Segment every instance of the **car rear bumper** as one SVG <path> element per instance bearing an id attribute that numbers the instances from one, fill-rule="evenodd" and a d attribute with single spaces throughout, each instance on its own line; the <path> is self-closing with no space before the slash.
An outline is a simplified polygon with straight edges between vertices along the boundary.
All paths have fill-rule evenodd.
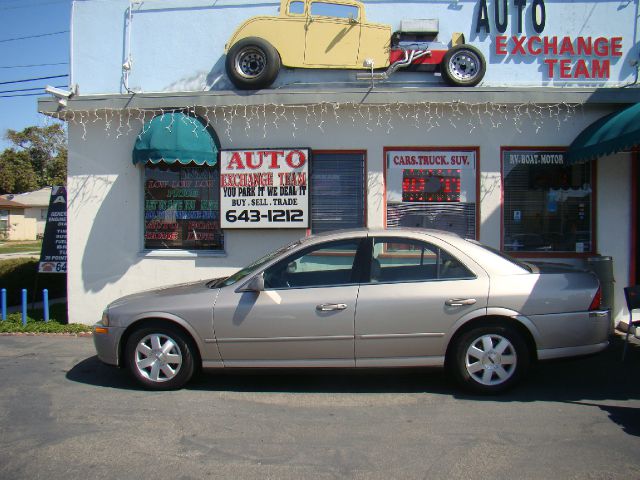
<path id="1" fill-rule="evenodd" d="M 609 340 L 598 344 L 591 345 L 571 347 L 547 349 L 537 350 L 537 356 L 539 360 L 547 360 L 561 358 L 573 357 L 594 354 L 606 349 L 609 344 Z"/>
<path id="2" fill-rule="evenodd" d="M 558 350 L 551 358 L 556 358 L 575 355 L 571 351 L 576 350 L 575 356 L 594 352 L 586 352 L 582 353 L 582 349 L 594 349 L 598 351 L 598 345 L 606 345 L 613 332 L 613 325 L 610 310 L 597 310 L 592 311 L 571 312 L 554 314 L 534 315 L 528 317 L 535 327 L 536 333 L 536 341 L 540 358 L 548 351 Z M 560 354 L 563 350 L 567 354 Z"/>

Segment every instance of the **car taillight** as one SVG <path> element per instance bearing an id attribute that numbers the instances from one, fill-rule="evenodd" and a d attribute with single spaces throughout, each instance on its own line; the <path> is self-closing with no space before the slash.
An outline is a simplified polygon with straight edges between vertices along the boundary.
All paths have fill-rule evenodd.
<path id="1" fill-rule="evenodd" d="M 598 288 L 595 294 L 589 307 L 589 311 L 598 310 L 601 308 L 602 294 L 601 287 L 598 287 Z"/>

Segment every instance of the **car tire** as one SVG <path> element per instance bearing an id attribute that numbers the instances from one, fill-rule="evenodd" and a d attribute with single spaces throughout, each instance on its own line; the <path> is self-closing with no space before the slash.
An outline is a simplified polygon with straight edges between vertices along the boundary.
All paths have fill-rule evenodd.
<path id="1" fill-rule="evenodd" d="M 470 45 L 465 44 L 454 47 L 447 51 L 442 61 L 441 68 L 441 74 L 446 83 L 452 86 L 463 87 L 471 87 L 477 85 L 484 77 L 486 70 L 486 62 L 482 53 L 476 48 Z"/>
<path id="2" fill-rule="evenodd" d="M 508 325 L 497 324 L 477 327 L 464 332 L 455 341 L 447 366 L 450 372 L 459 384 L 468 391 L 481 394 L 494 394 L 502 392 L 514 386 L 523 376 L 530 366 L 530 353 L 526 343 L 519 331 Z"/>
<path id="3" fill-rule="evenodd" d="M 263 39 L 255 37 L 248 37 L 237 42 L 228 51 L 225 64 L 228 77 L 238 89 L 249 90 L 254 90 L 269 87 L 275 80 L 281 67 L 281 61 L 279 53 L 270 43 Z"/>
<path id="4" fill-rule="evenodd" d="M 126 364 L 130 372 L 136 381 L 146 389 L 155 390 L 169 390 L 178 389 L 185 385 L 192 377 L 195 369 L 194 360 L 194 348 L 190 339 L 178 329 L 169 325 L 159 323 L 147 325 L 133 332 L 125 345 Z"/>

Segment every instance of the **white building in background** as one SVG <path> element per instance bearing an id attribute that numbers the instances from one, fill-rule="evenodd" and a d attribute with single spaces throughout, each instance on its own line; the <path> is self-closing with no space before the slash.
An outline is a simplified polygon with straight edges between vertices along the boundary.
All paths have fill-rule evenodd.
<path id="1" fill-rule="evenodd" d="M 404 19 L 438 19 L 440 42 L 447 46 L 458 31 L 484 56 L 487 71 L 478 87 L 450 87 L 435 73 L 397 71 L 386 80 L 357 78 L 355 70 L 331 68 L 282 68 L 272 86 L 259 90 L 237 90 L 225 74 L 225 46 L 237 27 L 252 16 L 279 16 L 279 6 L 272 2 L 173 0 L 137 2 L 89 0 L 74 2 L 72 28 L 71 98 L 41 98 L 38 108 L 46 114 L 69 121 L 68 196 L 68 289 L 70 322 L 97 322 L 104 306 L 121 295 L 168 284 L 227 275 L 270 250 L 309 233 L 344 227 L 423 226 L 452 230 L 522 258 L 597 265 L 612 257 L 614 285 L 607 298 L 617 321 L 627 319 L 622 288 L 638 281 L 638 187 L 640 175 L 633 143 L 614 135 L 610 149 L 596 141 L 611 124 L 633 129 L 638 99 L 638 0 L 623 3 L 594 0 L 513 2 L 459 1 L 384 1 L 350 2 L 368 21 L 388 24 L 394 32 Z M 365 27 L 358 17 L 344 22 L 342 29 Z M 301 1 L 284 0 L 280 9 L 294 10 Z M 324 49 L 329 52 L 343 37 L 335 35 Z M 321 20 L 340 24 L 325 12 Z M 600 119 L 622 110 L 622 117 Z M 574 144 L 583 131 L 587 138 Z"/>

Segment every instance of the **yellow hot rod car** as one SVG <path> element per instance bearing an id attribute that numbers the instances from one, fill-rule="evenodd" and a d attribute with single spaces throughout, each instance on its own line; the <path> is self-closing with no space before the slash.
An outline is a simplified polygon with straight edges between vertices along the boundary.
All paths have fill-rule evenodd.
<path id="1" fill-rule="evenodd" d="M 486 67 L 484 57 L 478 49 L 465 43 L 463 34 L 454 34 L 450 46 L 437 41 L 438 20 L 403 20 L 399 30 L 393 33 L 390 25 L 366 21 L 364 4 L 356 0 L 281 0 L 279 16 L 256 16 L 245 21 L 234 33 L 225 47 L 227 75 L 238 89 L 258 89 L 270 86 L 276 78 L 282 66 L 293 68 L 350 69 L 367 71 L 356 75 L 358 79 L 384 79 L 400 68 L 431 71 L 440 70 L 445 81 L 453 86 L 475 86 L 482 80 Z"/>

